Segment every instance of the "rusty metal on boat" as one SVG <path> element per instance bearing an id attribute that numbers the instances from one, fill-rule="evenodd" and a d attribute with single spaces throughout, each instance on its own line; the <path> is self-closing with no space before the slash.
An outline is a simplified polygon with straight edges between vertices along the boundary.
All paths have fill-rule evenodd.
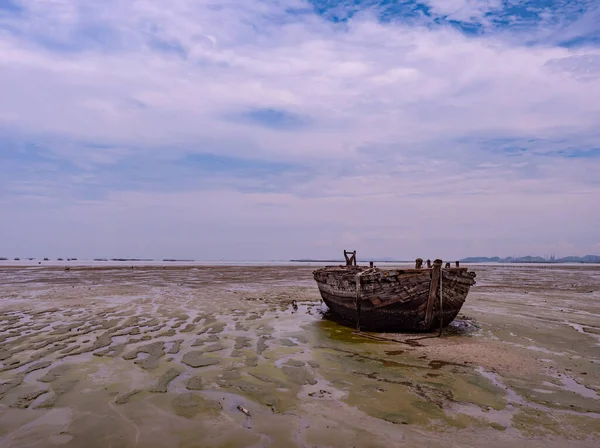
<path id="1" fill-rule="evenodd" d="M 437 259 L 432 263 L 427 259 L 427 267 L 423 267 L 423 260 L 419 258 L 415 262 L 415 268 L 401 269 L 386 269 L 374 267 L 372 261 L 368 267 L 357 265 L 356 251 L 344 251 L 346 265 L 323 267 L 314 271 L 313 276 L 318 286 L 321 296 L 329 309 L 347 323 L 355 325 L 359 329 L 381 332 L 425 332 L 445 327 L 455 319 L 465 300 L 471 286 L 475 284 L 475 273 L 455 262 L 455 266 L 451 268 L 449 262 L 442 268 L 443 260 Z"/>

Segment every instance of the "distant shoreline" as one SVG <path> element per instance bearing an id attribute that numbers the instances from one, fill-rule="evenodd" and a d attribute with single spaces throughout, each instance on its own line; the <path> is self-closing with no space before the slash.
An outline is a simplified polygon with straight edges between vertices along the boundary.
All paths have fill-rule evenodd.
<path id="1" fill-rule="evenodd" d="M 288 262 L 314 263 L 326 263 L 345 264 L 345 260 L 339 260 L 317 259 L 292 259 Z M 362 259 L 357 261 L 357 263 L 362 263 L 371 261 L 375 262 L 384 263 L 414 263 L 414 260 L 401 260 L 387 259 L 389 260 L 383 259 L 368 259 L 362 260 Z"/>
<path id="2" fill-rule="evenodd" d="M 346 262 L 333 261 L 209 261 L 178 262 L 150 261 L 132 261 L 128 262 L 114 261 L 103 261 L 83 260 L 67 262 L 53 261 L 22 261 L 2 260 L 0 264 L 0 270 L 7 269 L 47 269 L 59 271 L 75 271 L 80 270 L 145 269 L 157 270 L 210 268 L 221 267 L 238 267 L 251 269 L 262 268 L 290 269 L 299 268 L 313 268 L 344 265 Z M 583 263 L 524 263 L 481 262 L 479 263 L 465 263 L 460 265 L 472 268 L 487 266 L 491 268 L 512 267 L 516 268 L 537 267 L 555 268 L 600 267 L 600 263 L 587 262 Z M 391 261 L 393 262 L 376 262 L 375 265 L 382 268 L 399 269 L 414 268 L 414 262 Z M 360 259 L 358 265 L 365 267 L 369 265 Z"/>
<path id="3" fill-rule="evenodd" d="M 573 256 L 569 256 L 558 258 L 547 258 L 536 256 L 512 257 L 507 257 L 503 258 L 497 257 L 467 257 L 458 261 L 465 263 L 524 263 L 562 264 L 567 263 L 600 263 L 600 256 L 596 255 L 587 255 L 582 257 Z"/>
<path id="4" fill-rule="evenodd" d="M 89 259 L 75 258 L 50 258 L 18 257 L 12 258 L 0 257 L 0 266 L 14 265 L 19 266 L 62 266 L 91 265 L 96 266 L 103 265 L 122 266 L 161 265 L 165 264 L 190 266 L 197 265 L 203 266 L 212 265 L 284 265 L 297 264 L 334 265 L 345 265 L 345 260 L 335 259 L 316 259 L 310 258 L 279 260 L 203 260 L 168 258 L 159 259 L 141 258 L 93 258 Z M 497 257 L 468 257 L 457 260 L 463 264 L 516 265 L 534 264 L 532 265 L 600 264 L 600 256 L 594 255 L 589 255 L 582 257 L 563 257 L 556 259 L 549 259 L 531 256 L 514 258 L 510 257 L 503 258 Z M 366 264 L 370 262 L 397 265 L 414 265 L 415 260 L 399 260 L 391 258 L 375 258 L 361 257 L 358 264 Z M 443 260 L 454 265 L 455 259 Z"/>
<path id="5" fill-rule="evenodd" d="M 551 260 L 544 259 L 540 257 L 503 258 L 495 257 L 469 257 L 458 260 L 461 263 L 479 263 L 494 264 L 498 263 L 507 264 L 566 264 L 571 263 L 592 264 L 596 264 L 600 263 L 600 256 L 586 256 L 584 257 L 564 257 L 559 259 Z M 321 259 L 292 259 L 288 262 L 311 263 L 324 263 L 345 264 L 345 260 Z M 367 259 L 360 259 L 358 263 L 364 263 L 370 261 L 378 263 L 414 263 L 414 260 L 375 259 Z"/>

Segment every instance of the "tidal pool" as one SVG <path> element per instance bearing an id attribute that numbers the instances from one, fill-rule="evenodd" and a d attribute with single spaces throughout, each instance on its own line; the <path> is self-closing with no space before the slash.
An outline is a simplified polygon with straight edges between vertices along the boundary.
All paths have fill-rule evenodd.
<path id="1" fill-rule="evenodd" d="M 110 267 L 73 267 L 69 270 L 44 267 L 0 267 L 0 447 L 165 447 L 280 447 L 482 446 L 574 446 L 599 446 L 600 437 L 600 267 L 475 266 L 478 284 L 471 290 L 461 314 L 441 338 L 392 334 L 364 335 L 327 318 L 309 267 L 284 266 Z"/>

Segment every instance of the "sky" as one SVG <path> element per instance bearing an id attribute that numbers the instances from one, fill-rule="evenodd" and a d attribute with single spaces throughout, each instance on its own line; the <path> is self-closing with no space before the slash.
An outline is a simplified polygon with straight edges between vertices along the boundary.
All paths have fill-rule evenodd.
<path id="1" fill-rule="evenodd" d="M 357 250 L 358 257 L 431 258 L 456 259 L 468 256 L 577 255 L 600 254 L 600 3 L 596 0 L 227 0 L 0 0 L 0 256 L 189 258 L 200 260 L 284 260 L 292 258 L 342 258 L 343 249 Z"/>

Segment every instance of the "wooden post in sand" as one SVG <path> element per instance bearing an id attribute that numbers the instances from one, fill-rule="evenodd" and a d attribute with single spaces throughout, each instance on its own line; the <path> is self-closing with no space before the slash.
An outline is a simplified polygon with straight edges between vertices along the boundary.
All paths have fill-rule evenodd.
<path id="1" fill-rule="evenodd" d="M 433 307 L 436 297 L 440 279 L 441 274 L 442 260 L 436 259 L 433 264 L 433 268 L 431 272 L 431 280 L 429 293 L 426 310 L 424 322 L 424 329 L 428 331 L 431 327 L 433 316 Z"/>

